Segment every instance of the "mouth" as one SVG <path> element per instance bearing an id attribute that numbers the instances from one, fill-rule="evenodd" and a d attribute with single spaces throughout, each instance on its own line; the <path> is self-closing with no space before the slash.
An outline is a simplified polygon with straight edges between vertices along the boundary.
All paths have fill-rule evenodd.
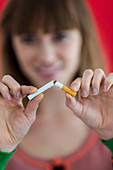
<path id="1" fill-rule="evenodd" d="M 57 67 L 51 66 L 53 67 L 43 68 L 36 68 L 35 70 L 38 75 L 45 78 L 52 78 L 57 76 L 61 71 L 61 67 Z"/>

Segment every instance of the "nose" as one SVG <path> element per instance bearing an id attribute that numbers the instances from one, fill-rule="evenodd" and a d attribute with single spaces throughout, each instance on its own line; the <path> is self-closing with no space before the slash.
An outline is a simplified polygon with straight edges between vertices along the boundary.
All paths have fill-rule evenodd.
<path id="1" fill-rule="evenodd" d="M 42 42 L 39 49 L 39 53 L 37 54 L 39 54 L 38 59 L 39 62 L 40 60 L 40 64 L 45 65 L 43 66 L 48 66 L 53 65 L 56 60 L 56 54 L 54 45 L 50 42 L 49 41 L 45 41 L 43 42 Z"/>

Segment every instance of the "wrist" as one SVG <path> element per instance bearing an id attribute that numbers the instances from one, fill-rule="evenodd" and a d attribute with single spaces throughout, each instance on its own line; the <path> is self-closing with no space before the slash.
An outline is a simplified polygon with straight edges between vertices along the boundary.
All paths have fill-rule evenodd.
<path id="1" fill-rule="evenodd" d="M 0 152 L 8 153 L 13 152 L 16 148 L 16 146 L 12 146 L 7 145 L 0 147 Z"/>
<path id="2" fill-rule="evenodd" d="M 0 151 L 0 170 L 4 170 L 6 166 L 6 165 L 13 154 L 15 153 L 16 149 L 12 152 L 8 153 Z"/>

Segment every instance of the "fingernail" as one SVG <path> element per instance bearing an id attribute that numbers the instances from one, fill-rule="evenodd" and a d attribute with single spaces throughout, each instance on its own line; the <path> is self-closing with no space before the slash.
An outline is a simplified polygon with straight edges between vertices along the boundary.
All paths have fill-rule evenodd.
<path id="1" fill-rule="evenodd" d="M 77 87 L 76 86 L 72 86 L 71 89 L 75 91 L 77 91 Z"/>
<path id="2" fill-rule="evenodd" d="M 87 94 L 86 90 L 82 90 L 82 94 L 81 92 L 82 96 L 86 97 L 87 95 Z"/>
<path id="3" fill-rule="evenodd" d="M 97 94 L 98 92 L 99 91 L 95 88 L 92 89 L 93 94 Z"/>
<path id="4" fill-rule="evenodd" d="M 70 101 L 69 97 L 66 96 L 66 101 L 69 102 Z"/>
<path id="5" fill-rule="evenodd" d="M 7 93 L 6 96 L 7 99 L 10 100 L 11 100 L 11 98 L 10 94 Z"/>
<path id="6" fill-rule="evenodd" d="M 107 85 L 104 85 L 103 90 L 107 90 Z"/>
<path id="7" fill-rule="evenodd" d="M 33 87 L 35 88 L 31 88 L 31 93 L 35 93 L 37 90 L 37 88 Z"/>
<path id="8" fill-rule="evenodd" d="M 17 92 L 16 96 L 17 98 L 21 98 L 22 97 L 20 92 Z"/>

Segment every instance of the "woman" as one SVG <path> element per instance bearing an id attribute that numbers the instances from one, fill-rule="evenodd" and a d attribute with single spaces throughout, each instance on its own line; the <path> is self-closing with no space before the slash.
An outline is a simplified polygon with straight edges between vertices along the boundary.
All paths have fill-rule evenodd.
<path id="1" fill-rule="evenodd" d="M 113 169 L 109 158 L 111 154 L 109 150 L 101 143 L 99 138 L 106 140 L 113 138 L 112 117 L 112 95 L 113 91 L 112 86 L 113 82 L 112 73 L 106 77 L 99 60 L 100 56 L 93 29 L 87 10 L 83 1 L 79 0 L 44 0 L 40 1 L 34 0 L 10 0 L 6 8 L 2 17 L 1 25 L 3 40 L 2 56 L 3 66 L 3 73 L 0 84 L 0 91 L 1 95 L 0 102 L 0 112 L 1 116 L 0 123 L 1 139 L 0 143 L 1 153 L 12 153 L 18 145 L 18 148 L 7 165 L 7 170 L 20 169 L 35 170 L 56 169 L 81 170 L 86 169 L 107 170 Z M 54 87 L 27 103 L 25 96 L 34 92 L 40 87 L 52 80 L 57 80 L 70 87 L 74 90 L 78 92 L 78 99 L 73 98 L 67 93 L 65 103 L 65 95 L 58 89 Z"/>

